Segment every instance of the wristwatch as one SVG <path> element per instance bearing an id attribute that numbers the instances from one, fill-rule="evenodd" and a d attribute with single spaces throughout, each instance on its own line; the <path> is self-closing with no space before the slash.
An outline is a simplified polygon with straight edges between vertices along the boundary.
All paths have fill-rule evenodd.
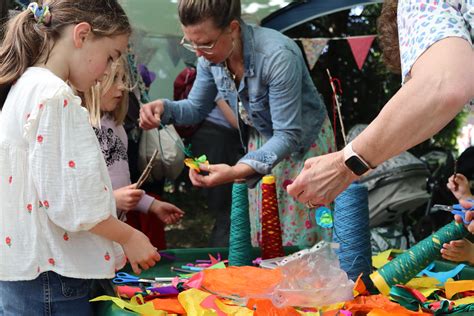
<path id="1" fill-rule="evenodd" d="M 345 164 L 355 175 L 360 176 L 364 174 L 370 170 L 373 169 L 362 157 L 353 151 L 352 146 L 352 142 L 350 142 L 343 150 L 344 158 L 344 162 Z"/>

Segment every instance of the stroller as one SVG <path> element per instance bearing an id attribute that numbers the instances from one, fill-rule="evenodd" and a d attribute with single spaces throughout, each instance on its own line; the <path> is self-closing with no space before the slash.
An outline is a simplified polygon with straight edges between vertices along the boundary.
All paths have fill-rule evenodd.
<path id="1" fill-rule="evenodd" d="M 430 176 L 430 171 L 425 163 L 407 151 L 403 153 L 384 162 L 375 169 L 360 179 L 360 183 L 367 186 L 369 194 L 369 215 L 373 252 L 379 252 L 391 248 L 407 248 L 411 242 L 415 242 L 413 236 L 410 237 L 403 219 L 407 215 L 425 205 L 429 202 L 431 197 L 428 191 L 427 185 L 427 181 Z M 368 125 L 357 124 L 348 133 L 348 141 L 352 140 L 365 129 Z"/>
<path id="2" fill-rule="evenodd" d="M 402 214 L 416 209 L 429 201 L 430 195 L 427 190 L 427 180 L 430 176 L 430 172 L 425 163 L 407 151 L 386 161 L 380 165 L 374 170 L 361 178 L 359 183 L 364 184 L 368 187 L 369 195 L 369 210 L 370 228 L 387 225 L 399 220 Z M 356 137 L 367 125 L 357 124 L 349 131 L 348 138 L 350 140 Z"/>

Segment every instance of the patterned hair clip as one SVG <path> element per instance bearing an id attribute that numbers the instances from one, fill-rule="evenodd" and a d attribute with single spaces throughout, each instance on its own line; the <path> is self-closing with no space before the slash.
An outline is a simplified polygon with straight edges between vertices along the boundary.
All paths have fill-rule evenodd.
<path id="1" fill-rule="evenodd" d="M 38 24 L 42 24 L 46 26 L 50 25 L 52 16 L 48 5 L 40 6 L 37 2 L 33 2 L 28 5 L 28 9 L 33 13 L 35 19 Z"/>

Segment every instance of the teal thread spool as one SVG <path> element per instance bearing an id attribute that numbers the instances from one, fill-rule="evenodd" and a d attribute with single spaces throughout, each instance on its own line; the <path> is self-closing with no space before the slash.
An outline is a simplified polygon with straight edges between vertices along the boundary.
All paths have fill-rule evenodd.
<path id="1" fill-rule="evenodd" d="M 231 226 L 230 230 L 229 251 L 229 265 L 234 266 L 240 266 L 251 265 L 252 261 L 252 257 L 251 252 L 252 248 L 250 234 L 249 205 L 247 184 L 244 182 L 234 182 L 232 190 Z"/>
<path id="2" fill-rule="evenodd" d="M 377 271 L 370 275 L 372 280 L 381 293 L 388 295 L 392 286 L 396 284 L 405 284 L 415 276 L 434 260 L 441 257 L 440 251 L 444 243 L 464 238 L 469 233 L 463 225 L 453 221 L 420 242 L 382 267 Z"/>

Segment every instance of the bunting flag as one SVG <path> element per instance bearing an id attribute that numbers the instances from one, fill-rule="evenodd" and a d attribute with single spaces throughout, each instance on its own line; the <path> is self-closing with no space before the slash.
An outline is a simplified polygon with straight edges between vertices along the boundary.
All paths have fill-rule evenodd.
<path id="1" fill-rule="evenodd" d="M 301 40 L 304 50 L 310 69 L 312 69 L 316 63 L 324 49 L 325 49 L 329 40 L 330 39 L 320 38 L 303 38 Z"/>
<path id="2" fill-rule="evenodd" d="M 302 42 L 304 52 L 308 62 L 310 69 L 313 69 L 316 63 L 321 55 L 324 51 L 327 46 L 329 41 L 338 40 L 347 40 L 350 46 L 355 60 L 359 69 L 361 70 L 364 64 L 368 54 L 376 35 L 368 35 L 366 36 L 340 37 L 324 38 L 297 38 L 293 39 Z"/>
<path id="3" fill-rule="evenodd" d="M 347 40 L 351 48 L 354 57 L 358 67 L 361 71 L 369 51 L 372 45 L 373 41 L 375 37 L 374 35 L 370 35 L 372 36 L 354 37 L 347 38 Z"/>

